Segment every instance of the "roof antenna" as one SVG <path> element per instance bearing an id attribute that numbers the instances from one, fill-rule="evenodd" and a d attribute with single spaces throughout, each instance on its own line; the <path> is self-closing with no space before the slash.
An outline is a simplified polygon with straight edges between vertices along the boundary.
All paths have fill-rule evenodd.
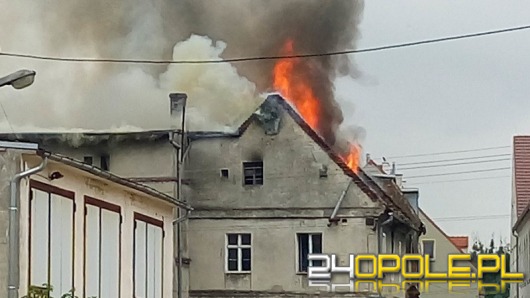
<path id="1" fill-rule="evenodd" d="M 395 162 L 392 162 L 392 166 L 391 175 L 396 175 L 396 166 Z"/>

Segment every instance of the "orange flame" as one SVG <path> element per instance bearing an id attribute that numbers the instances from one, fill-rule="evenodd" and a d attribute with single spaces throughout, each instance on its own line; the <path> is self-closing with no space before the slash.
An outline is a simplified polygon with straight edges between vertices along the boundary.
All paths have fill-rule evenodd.
<path id="1" fill-rule="evenodd" d="M 288 102 L 294 105 L 307 124 L 314 130 L 318 132 L 321 113 L 321 102 L 315 94 L 310 83 L 305 77 L 303 73 L 298 73 L 303 61 L 299 58 L 285 58 L 278 61 L 275 66 L 273 72 L 273 82 L 274 88 L 282 94 Z M 361 148 L 356 144 L 349 144 L 349 151 L 340 155 L 341 157 L 351 170 L 357 173 L 359 164 Z M 282 55 L 289 56 L 295 53 L 293 40 L 288 39 L 282 50 Z"/>

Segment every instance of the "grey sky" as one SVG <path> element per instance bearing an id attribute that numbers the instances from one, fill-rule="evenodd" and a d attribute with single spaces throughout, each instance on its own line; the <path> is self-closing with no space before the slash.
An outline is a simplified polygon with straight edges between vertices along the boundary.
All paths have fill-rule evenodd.
<path id="1" fill-rule="evenodd" d="M 368 134 L 363 147 L 373 158 L 511 145 L 512 135 L 530 133 L 529 101 L 530 87 L 527 80 L 530 63 L 530 30 L 492 36 L 355 55 L 354 58 L 364 76 L 355 82 L 345 78 L 336 86 L 343 102 L 355 104 L 355 114 L 347 115 L 348 121 L 364 126 Z M 361 23 L 362 38 L 358 45 L 362 48 L 492 30 L 529 24 L 530 3 L 523 2 L 479 1 L 380 1 L 365 1 L 364 19 Z M 511 178 L 416 185 L 420 188 L 420 204 L 431 218 L 510 214 L 511 192 Z M 510 239 L 509 216 L 505 218 L 457 221 L 437 221 L 449 235 L 476 235 L 486 241 L 494 233 L 496 238 Z M 492 163 L 403 171 L 406 176 L 412 176 L 506 167 L 511 167 L 511 160 Z M 511 175 L 511 169 L 493 172 L 410 179 L 408 185 L 412 187 L 417 182 L 452 180 Z M 497 150 L 395 160 L 399 162 L 408 162 L 510 153 L 510 148 Z"/>
<path id="2" fill-rule="evenodd" d="M 348 123 L 363 126 L 368 133 L 363 148 L 374 157 L 437 152 L 510 145 L 513 134 L 530 133 L 530 103 L 527 99 L 530 89 L 526 79 L 530 65 L 530 30 L 505 34 L 370 53 L 353 55 L 363 76 L 359 80 L 339 79 L 337 90 Z M 530 3 L 483 0 L 463 1 L 434 0 L 396 1 L 366 0 L 361 29 L 362 38 L 357 45 L 362 48 L 498 29 L 529 24 Z M 414 182 L 437 181 L 436 185 L 420 184 L 421 205 L 431 218 L 510 214 L 511 178 L 444 183 L 438 181 L 510 175 L 510 170 L 495 172 L 411 179 L 407 185 L 414 186 Z M 26 117 L 22 112 L 38 99 L 39 105 L 28 110 L 33 116 L 38 111 L 66 117 L 76 111 L 82 114 L 78 98 L 68 102 L 38 97 L 45 86 L 56 85 L 61 93 L 77 86 L 63 84 L 66 75 L 73 70 L 63 64 L 47 73 L 50 64 L 5 58 L 0 60 L 0 71 L 7 73 L 21 67 L 43 67 L 32 90 L 16 91 L 1 88 L 0 98 L 14 123 L 22 126 Z M 496 238 L 509 238 L 509 217 L 499 219 L 455 221 L 437 221 L 448 234 L 478 236 L 485 240 L 494 233 Z M 18 36 L 11 42 L 0 41 L 0 45 L 10 51 L 20 48 L 24 52 L 60 55 L 39 50 L 39 40 L 33 35 L 36 24 L 17 28 L 19 34 L 29 33 L 27 42 Z M 511 166 L 511 161 L 502 162 L 467 166 L 404 171 L 411 176 Z M 141 73 L 132 72 L 120 80 L 146 90 L 154 85 Z M 418 161 L 506 153 L 511 153 L 509 149 L 417 158 Z M 143 114 L 152 104 L 146 101 L 143 106 L 125 105 L 122 114 Z M 149 110 L 153 116 L 166 108 L 166 91 L 160 91 L 161 108 Z M 113 103 L 102 100 L 103 106 L 115 107 Z M 91 119 L 92 115 L 84 115 L 79 122 Z M 91 66 L 85 65 L 78 68 L 88 72 Z M 120 89 L 121 97 L 127 98 L 126 90 Z M 153 94 L 146 92 L 140 96 L 153 98 Z M 73 105 L 71 109 L 62 109 L 65 104 Z M 404 159 L 399 162 L 411 162 L 416 160 Z M 2 130 L 10 129 L 2 125 Z"/>

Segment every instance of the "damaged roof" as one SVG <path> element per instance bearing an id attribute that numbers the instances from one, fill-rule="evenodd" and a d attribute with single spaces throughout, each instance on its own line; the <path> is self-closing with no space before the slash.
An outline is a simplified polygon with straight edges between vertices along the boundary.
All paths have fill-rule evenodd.
<path id="1" fill-rule="evenodd" d="M 260 121 L 264 126 L 266 134 L 272 134 L 277 133 L 279 126 L 278 115 L 280 108 L 286 112 L 301 128 L 331 159 L 334 163 L 338 165 L 347 176 L 351 177 L 354 183 L 367 195 L 374 201 L 382 201 L 385 206 L 396 213 L 396 217 L 418 230 L 422 224 L 418 216 L 414 211 L 408 202 L 401 194 L 389 193 L 361 168 L 355 173 L 344 161 L 324 140 L 317 132 L 313 130 L 290 104 L 279 95 L 269 95 L 265 101 L 257 112 L 252 114 L 237 130 L 237 135 L 241 136 L 254 120 Z"/>

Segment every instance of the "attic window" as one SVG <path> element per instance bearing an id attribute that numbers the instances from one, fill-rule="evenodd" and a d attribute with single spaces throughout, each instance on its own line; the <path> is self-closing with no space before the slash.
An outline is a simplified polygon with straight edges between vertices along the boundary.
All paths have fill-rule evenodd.
<path id="1" fill-rule="evenodd" d="M 103 170 L 108 171 L 110 166 L 109 164 L 110 162 L 110 156 L 106 155 L 102 155 L 100 159 L 100 168 Z"/>
<path id="2" fill-rule="evenodd" d="M 243 162 L 244 185 L 263 185 L 263 162 L 261 161 L 256 161 L 252 162 Z"/>
<path id="3" fill-rule="evenodd" d="M 229 178 L 229 170 L 227 169 L 221 169 L 220 172 L 222 178 Z"/>
<path id="4" fill-rule="evenodd" d="M 89 165 L 93 165 L 93 157 L 91 156 L 84 156 L 83 161 L 84 163 Z"/>

